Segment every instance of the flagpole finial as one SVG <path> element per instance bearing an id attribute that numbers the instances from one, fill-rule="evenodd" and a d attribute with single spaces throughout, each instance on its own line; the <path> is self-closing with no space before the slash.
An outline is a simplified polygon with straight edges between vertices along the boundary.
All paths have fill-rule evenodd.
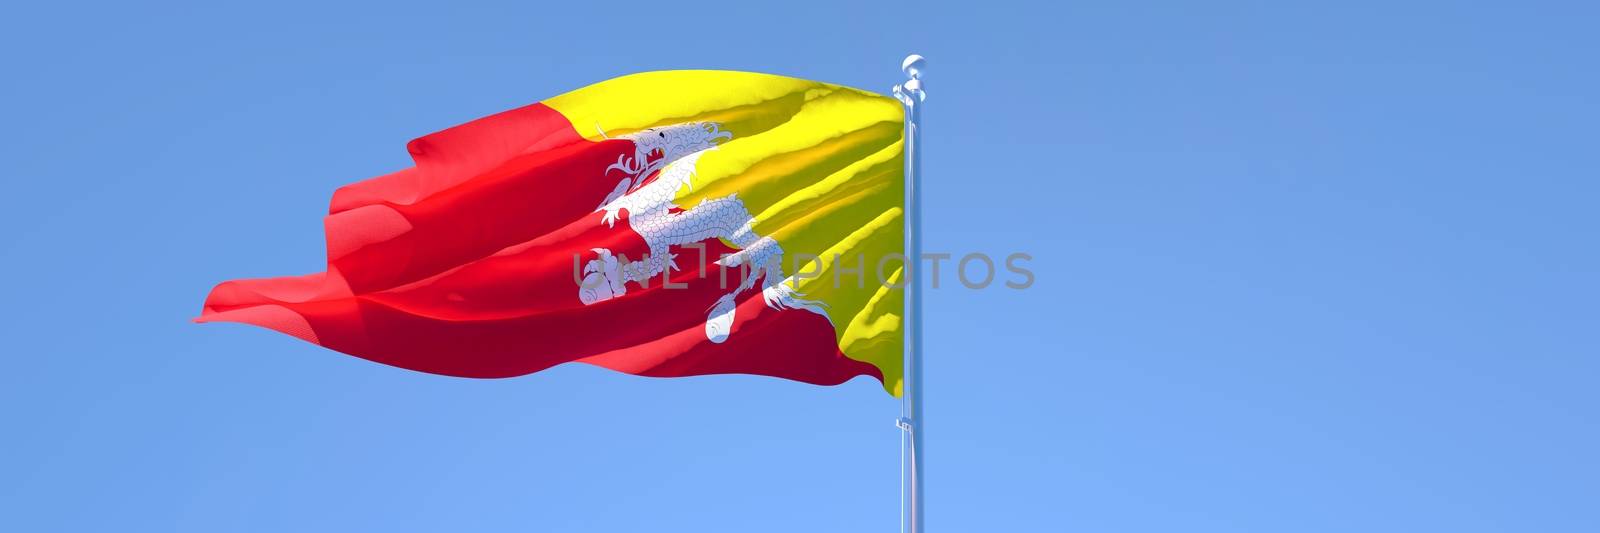
<path id="1" fill-rule="evenodd" d="M 927 62 L 925 58 L 917 54 L 910 54 L 902 61 L 902 70 L 909 79 L 904 83 L 895 85 L 893 92 L 897 98 L 909 105 L 925 101 L 926 95 L 921 78 Z"/>
<path id="2" fill-rule="evenodd" d="M 902 69 L 908 77 L 915 80 L 921 78 L 921 71 L 926 65 L 926 58 L 917 54 L 911 54 L 906 57 L 902 64 Z"/>

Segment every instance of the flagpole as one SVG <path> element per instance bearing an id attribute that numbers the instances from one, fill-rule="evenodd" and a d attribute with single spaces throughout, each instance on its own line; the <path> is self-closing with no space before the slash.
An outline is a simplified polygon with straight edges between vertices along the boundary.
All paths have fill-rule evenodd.
<path id="1" fill-rule="evenodd" d="M 905 294 L 905 350 L 903 356 L 904 373 L 901 416 L 897 423 L 902 431 L 902 533 L 924 533 L 924 440 L 922 358 L 922 284 L 920 262 L 922 253 L 921 230 L 921 188 L 920 141 L 921 109 L 925 96 L 921 77 L 927 61 L 921 56 L 912 53 L 902 62 L 902 69 L 908 80 L 894 87 L 894 95 L 905 105 L 905 196 L 906 214 L 904 230 L 907 252 Z"/>

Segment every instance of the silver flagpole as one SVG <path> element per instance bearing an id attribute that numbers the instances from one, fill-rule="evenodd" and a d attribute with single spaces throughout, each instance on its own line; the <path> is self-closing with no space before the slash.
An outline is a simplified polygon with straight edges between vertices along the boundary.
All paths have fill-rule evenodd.
<path id="1" fill-rule="evenodd" d="M 902 406 L 902 413 L 897 425 L 902 429 L 902 532 L 907 533 L 924 533 L 924 480 L 923 471 L 925 423 L 923 419 L 922 338 L 922 298 L 920 261 L 922 253 L 921 230 L 920 114 L 925 95 L 921 78 L 926 62 L 922 56 L 913 54 L 903 60 L 902 69 L 909 80 L 894 87 L 894 95 L 905 105 L 905 198 L 906 214 L 904 231 L 907 251 L 904 314 L 906 318 Z"/>

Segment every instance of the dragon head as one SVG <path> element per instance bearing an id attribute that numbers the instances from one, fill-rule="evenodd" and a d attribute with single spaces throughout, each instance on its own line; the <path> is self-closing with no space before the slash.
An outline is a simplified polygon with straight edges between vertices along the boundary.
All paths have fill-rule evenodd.
<path id="1" fill-rule="evenodd" d="M 621 170 L 632 176 L 642 177 L 688 155 L 716 147 L 719 140 L 731 139 L 732 133 L 721 129 L 719 124 L 714 122 L 690 122 L 650 128 L 619 137 L 634 142 L 635 152 L 632 158 L 621 158 L 617 163 L 610 166 L 607 170 Z"/>

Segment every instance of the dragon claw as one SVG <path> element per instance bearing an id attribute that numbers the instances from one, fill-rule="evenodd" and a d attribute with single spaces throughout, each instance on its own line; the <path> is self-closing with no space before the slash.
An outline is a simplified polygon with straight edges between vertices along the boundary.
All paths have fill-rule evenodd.
<path id="1" fill-rule="evenodd" d="M 705 328 L 708 340 L 714 343 L 722 343 L 729 337 L 735 317 L 736 305 L 732 294 L 721 297 L 709 310 Z"/>

